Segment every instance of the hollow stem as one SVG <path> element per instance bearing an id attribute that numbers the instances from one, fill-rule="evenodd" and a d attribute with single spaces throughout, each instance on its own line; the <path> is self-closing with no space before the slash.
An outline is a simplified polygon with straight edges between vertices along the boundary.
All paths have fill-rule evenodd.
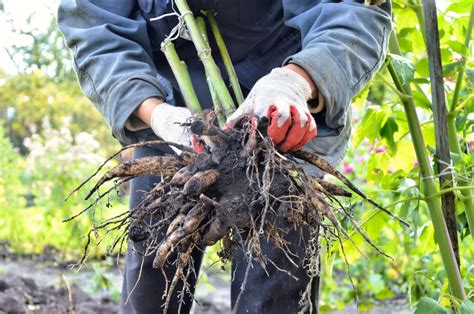
<path id="1" fill-rule="evenodd" d="M 191 112 L 194 118 L 199 119 L 203 119 L 204 117 L 203 113 L 191 81 L 190 75 L 184 62 L 180 60 L 173 43 L 168 39 L 161 44 L 161 48 L 169 64 L 176 79 L 184 100 L 187 107 Z"/>
<path id="2" fill-rule="evenodd" d="M 448 279 L 452 294 L 462 300 L 466 298 L 462 281 L 449 235 L 443 213 L 440 196 L 436 196 L 439 192 L 433 173 L 418 119 L 411 87 L 407 84 L 402 85 L 397 72 L 390 61 L 387 66 L 391 76 L 398 90 L 404 94 L 412 96 L 408 98 L 400 98 L 406 114 L 410 132 L 418 161 L 422 179 L 422 183 L 435 232 L 435 237 L 438 244 L 445 269 L 447 273 Z M 400 54 L 400 49 L 394 33 L 392 33 L 389 45 L 392 53 Z"/>
<path id="3" fill-rule="evenodd" d="M 213 104 L 214 110 L 217 115 L 219 126 L 223 127 L 225 124 L 225 114 L 224 116 L 222 105 L 216 92 L 212 84 L 208 71 L 205 67 L 205 73 L 206 79 L 211 96 Z M 206 27 L 205 20 L 201 17 L 196 18 L 196 22 L 203 38 L 209 47 L 209 42 Z"/>
<path id="4" fill-rule="evenodd" d="M 212 85 L 216 92 L 223 106 L 225 115 L 228 117 L 235 109 L 234 102 L 221 75 L 220 71 L 212 57 L 210 48 L 208 46 L 201 35 L 195 19 L 188 5 L 186 0 L 175 0 L 175 3 L 187 27 L 187 29 L 196 48 L 199 58 L 208 72 Z"/>
<path id="5" fill-rule="evenodd" d="M 244 100 L 244 99 L 237 76 L 223 38 L 219 29 L 213 12 L 207 10 L 205 13 L 207 17 L 219 50 L 224 64 L 226 69 L 233 92 L 239 106 Z"/>

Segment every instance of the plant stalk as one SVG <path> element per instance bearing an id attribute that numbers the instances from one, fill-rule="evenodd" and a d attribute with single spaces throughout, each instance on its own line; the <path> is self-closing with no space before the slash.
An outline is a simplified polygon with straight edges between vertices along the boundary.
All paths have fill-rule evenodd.
<path id="1" fill-rule="evenodd" d="M 208 19 L 209 23 L 215 39 L 222 58 L 224 64 L 226 69 L 233 92 L 239 106 L 244 100 L 244 99 L 237 76 L 223 38 L 219 29 L 213 12 L 209 11 L 206 11 L 206 15 Z"/>
<path id="2" fill-rule="evenodd" d="M 409 3 L 412 9 L 416 15 L 419 23 L 418 24 L 420 27 L 420 29 L 425 45 L 427 45 L 427 36 L 423 11 L 423 7 L 419 0 L 409 0 Z"/>
<path id="3" fill-rule="evenodd" d="M 464 291 L 463 284 L 450 239 L 443 213 L 441 202 L 441 197 L 436 195 L 439 191 L 431 167 L 424 140 L 419 123 L 411 87 L 407 84 L 402 85 L 397 72 L 390 61 L 387 66 L 391 76 L 397 88 L 401 92 L 410 96 L 409 98 L 400 98 L 405 111 L 415 151 L 419 164 L 422 180 L 422 184 L 426 200 L 430 213 L 431 218 L 435 231 L 435 237 L 438 244 L 445 269 L 447 273 L 448 279 L 452 294 L 460 300 L 464 300 L 466 296 Z M 400 49 L 394 31 L 390 38 L 389 45 L 391 52 L 400 55 Z"/>
<path id="4" fill-rule="evenodd" d="M 224 127 L 226 119 L 223 111 L 222 105 L 216 92 L 212 84 L 208 71 L 205 67 L 205 73 L 206 79 L 211 96 L 215 113 L 216 113 L 218 121 L 220 127 Z M 196 22 L 203 38 L 209 47 L 209 42 L 206 27 L 205 20 L 201 17 L 197 17 Z"/>
<path id="5" fill-rule="evenodd" d="M 466 55 L 468 50 L 472 34 L 472 30 L 474 22 L 474 4 L 472 4 L 468 25 L 466 31 L 466 35 L 462 52 L 462 56 L 461 65 L 458 71 L 455 87 L 452 100 L 447 117 L 448 132 L 450 148 L 451 152 L 459 156 L 463 156 L 463 152 L 458 138 L 456 127 L 456 117 L 460 91 L 461 90 L 467 57 Z M 471 235 L 474 239 L 474 194 L 472 189 L 462 189 L 461 193 L 463 197 L 463 201 L 467 220 Z M 471 183 L 467 174 L 467 177 L 460 176 L 457 178 L 457 182 L 460 187 L 468 187 Z M 466 168 L 464 164 L 462 167 L 462 173 L 466 173 Z"/>
<path id="6" fill-rule="evenodd" d="M 424 4 L 423 8 L 426 36 L 426 43 L 429 65 L 430 79 L 432 99 L 432 105 L 435 129 L 437 165 L 441 189 L 445 189 L 453 187 L 453 176 L 451 168 L 450 148 L 448 136 L 447 115 L 442 67 L 440 43 L 436 7 L 435 0 L 423 0 Z M 458 265 L 460 265 L 459 247 L 458 240 L 454 193 L 450 192 L 442 195 L 442 203 L 445 219 Z"/>
<path id="7" fill-rule="evenodd" d="M 467 221 L 471 235 L 474 239 L 474 196 L 473 189 L 461 189 L 461 195 L 463 196 L 464 210 L 466 215 Z M 455 122 L 456 117 L 454 113 L 450 112 L 447 119 L 448 132 L 451 152 L 459 156 L 463 156 L 463 152 L 461 148 L 460 144 L 458 140 L 456 127 Z M 467 187 L 471 185 L 472 179 L 470 181 L 468 173 L 465 175 L 459 175 L 457 178 L 457 184 L 461 187 Z M 466 173 L 466 167 L 463 165 L 461 169 L 462 173 Z"/>
<path id="8" fill-rule="evenodd" d="M 223 106 L 226 117 L 228 117 L 235 109 L 234 102 L 221 75 L 220 71 L 212 57 L 210 48 L 206 44 L 200 32 L 195 19 L 188 5 L 186 0 L 175 0 L 175 3 L 187 27 L 187 29 L 196 48 L 199 57 L 204 66 L 207 70 L 213 86 Z"/>
<path id="9" fill-rule="evenodd" d="M 186 66 L 184 62 L 180 60 L 173 43 L 167 38 L 161 45 L 161 49 L 165 56 L 172 70 L 173 74 L 176 79 L 184 100 L 187 107 L 191 112 L 192 116 L 196 119 L 203 119 L 204 117 L 203 113 L 194 89 L 192 83 L 189 73 Z"/>
<path id="10" fill-rule="evenodd" d="M 472 4 L 468 25 L 466 31 L 466 35 L 462 52 L 462 56 L 461 67 L 459 68 L 451 105 L 448 115 L 447 121 L 450 143 L 450 150 L 459 156 L 463 156 L 463 152 L 457 135 L 456 124 L 456 118 L 458 102 L 464 74 L 467 56 L 466 56 L 471 38 L 474 21 L 474 4 Z M 471 235 L 474 239 L 474 193 L 472 189 L 470 190 L 461 190 L 462 197 L 464 196 L 463 200 L 465 212 Z M 469 175 L 465 175 L 468 177 L 461 176 L 457 178 L 457 182 L 460 187 L 465 187 L 470 185 Z M 466 168 L 464 164 L 461 169 L 463 173 L 466 173 Z"/>
<path id="11" fill-rule="evenodd" d="M 462 84 L 465 68 L 467 58 L 466 54 L 469 47 L 469 43 L 471 38 L 474 21 L 474 2 L 471 7 L 470 17 L 466 31 L 466 35 L 462 51 L 461 65 L 458 71 L 455 88 L 453 93 L 452 104 L 451 102 L 450 112 L 453 112 L 455 109 L 459 100 L 459 95 Z"/>

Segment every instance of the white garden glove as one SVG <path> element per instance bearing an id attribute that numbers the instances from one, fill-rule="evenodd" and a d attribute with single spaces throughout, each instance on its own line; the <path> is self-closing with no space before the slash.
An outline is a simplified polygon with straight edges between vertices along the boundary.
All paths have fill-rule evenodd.
<path id="1" fill-rule="evenodd" d="M 173 106 L 163 102 L 162 104 L 158 105 L 152 110 L 151 117 L 151 127 L 155 134 L 163 140 L 183 145 L 188 147 L 192 147 L 192 134 L 190 128 L 182 125 L 191 122 L 191 118 L 192 116 L 190 110 L 186 108 Z M 180 153 L 180 151 L 172 147 L 175 152 Z"/>
<path id="2" fill-rule="evenodd" d="M 311 88 L 308 82 L 300 75 L 292 70 L 285 68 L 276 68 L 256 82 L 250 93 L 246 99 L 232 115 L 227 119 L 227 127 L 233 127 L 238 120 L 243 116 L 253 116 L 258 118 L 267 117 L 270 121 L 268 128 L 268 135 L 281 152 L 300 150 L 304 145 L 317 135 L 316 123 L 310 113 L 307 102 L 311 97 Z M 322 105 L 321 103 L 315 109 L 315 113 Z M 319 97 L 321 102 L 323 102 L 322 97 Z"/>

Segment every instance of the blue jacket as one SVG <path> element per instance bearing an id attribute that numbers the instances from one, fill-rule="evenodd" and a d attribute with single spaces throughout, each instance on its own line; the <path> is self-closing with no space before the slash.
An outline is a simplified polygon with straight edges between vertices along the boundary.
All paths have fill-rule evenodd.
<path id="1" fill-rule="evenodd" d="M 324 97 L 326 105 L 325 113 L 316 116 L 320 135 L 340 135 L 346 143 L 349 136 L 349 107 L 351 100 L 364 86 L 383 62 L 391 28 L 391 6 L 389 2 L 379 6 L 364 6 L 363 0 L 259 0 L 188 0 L 189 4 L 195 15 L 205 8 L 217 11 L 217 21 L 226 43 L 244 92 L 248 92 L 256 81 L 274 68 L 289 62 L 302 66 L 311 76 Z M 176 16 L 170 16 L 151 23 L 150 18 L 173 12 L 172 0 L 62 0 L 58 12 L 59 26 L 73 54 L 78 77 L 84 92 L 93 102 L 106 119 L 112 130 L 113 135 L 122 143 L 134 142 L 133 134 L 124 128 L 125 123 L 140 103 L 147 98 L 155 96 L 164 98 L 169 103 L 179 105 L 183 103 L 175 80 L 160 48 L 160 44 L 178 22 Z M 187 65 L 200 102 L 203 107 L 208 107 L 211 102 L 202 67 L 191 42 L 181 38 L 175 42 L 178 52 Z M 212 50 L 218 64 L 223 69 L 216 49 Z M 327 145 L 334 146 L 334 140 L 328 139 Z M 325 147 L 326 153 L 332 148 Z"/>

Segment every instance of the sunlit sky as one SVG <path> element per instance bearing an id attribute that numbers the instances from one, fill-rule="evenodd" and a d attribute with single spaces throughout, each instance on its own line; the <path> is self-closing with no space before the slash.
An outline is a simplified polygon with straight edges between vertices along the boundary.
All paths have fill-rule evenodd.
<path id="1" fill-rule="evenodd" d="M 10 74 L 17 72 L 5 49 L 14 45 L 24 43 L 25 39 L 24 37 L 14 32 L 12 28 L 27 30 L 36 28 L 43 29 L 49 25 L 51 15 L 55 13 L 59 0 L 3 0 L 5 14 L 0 14 L 0 68 Z M 442 0 L 437 1 L 438 8 L 445 8 L 450 1 Z M 32 18 L 28 23 L 28 17 Z"/>
<path id="2" fill-rule="evenodd" d="M 59 0 L 3 0 L 5 14 L 0 14 L 0 67 L 6 72 L 12 74 L 16 71 L 14 64 L 11 61 L 5 49 L 13 45 L 17 44 L 17 45 L 25 42 L 25 38 L 17 33 L 14 32 L 12 28 L 25 30 L 29 30 L 33 28 L 44 29 L 49 25 L 51 15 L 55 13 Z M 30 23 L 28 23 L 28 17 L 32 17 Z"/>

